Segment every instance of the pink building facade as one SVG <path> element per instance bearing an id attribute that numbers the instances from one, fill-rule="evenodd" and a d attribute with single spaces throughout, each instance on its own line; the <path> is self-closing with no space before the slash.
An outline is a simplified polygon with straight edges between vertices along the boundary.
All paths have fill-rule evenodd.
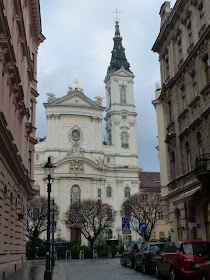
<path id="1" fill-rule="evenodd" d="M 41 22 L 39 0 L 0 0 L 0 279 L 2 279 L 10 272 L 22 266 L 25 260 L 26 230 L 26 212 L 27 200 L 30 200 L 36 193 L 33 187 L 33 169 L 34 147 L 36 143 L 35 112 L 37 94 L 37 53 L 39 44 L 45 39 L 41 32 Z"/>

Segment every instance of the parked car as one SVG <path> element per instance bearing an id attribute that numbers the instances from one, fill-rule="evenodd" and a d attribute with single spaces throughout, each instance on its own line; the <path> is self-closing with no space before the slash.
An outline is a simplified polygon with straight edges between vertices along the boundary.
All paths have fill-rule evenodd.
<path id="1" fill-rule="evenodd" d="M 138 242 L 133 241 L 132 242 L 126 243 L 124 247 L 124 251 L 121 256 L 120 262 L 122 266 L 126 266 L 128 264 L 130 268 L 133 268 L 134 266 L 134 257 L 136 253 L 137 250 L 139 250 L 142 244 L 142 241 L 136 241 Z"/>
<path id="2" fill-rule="evenodd" d="M 209 280 L 210 278 L 210 257 L 207 257 L 207 261 L 203 264 L 202 265 L 200 268 L 201 275 L 201 279 L 204 280 Z"/>
<path id="3" fill-rule="evenodd" d="M 210 242 L 197 240 L 193 241 L 176 241 L 170 242 L 165 244 L 162 249 L 159 253 L 157 251 L 157 256 L 155 257 L 156 273 L 156 278 L 160 278 L 160 275 L 166 276 L 170 276 L 171 280 L 174 280 L 180 277 L 185 279 L 190 277 L 193 278 L 193 277 L 200 278 L 200 268 L 203 263 L 207 261 L 207 256 L 210 256 Z"/>
<path id="4" fill-rule="evenodd" d="M 155 262 L 154 262 L 157 250 L 158 251 L 160 251 L 165 243 L 157 242 L 143 242 L 141 247 L 139 251 L 136 252 L 134 259 L 134 266 L 136 271 L 138 270 L 142 270 L 143 273 L 147 273 L 149 271 L 155 270 Z"/>

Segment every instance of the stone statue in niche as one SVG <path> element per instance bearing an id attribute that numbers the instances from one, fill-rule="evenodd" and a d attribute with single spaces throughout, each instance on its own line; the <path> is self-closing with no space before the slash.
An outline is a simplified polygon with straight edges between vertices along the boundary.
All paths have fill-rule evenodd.
<path id="1" fill-rule="evenodd" d="M 103 161 L 99 155 L 99 158 L 97 160 L 99 169 L 103 169 L 104 164 Z"/>
<path id="2" fill-rule="evenodd" d="M 52 93 L 46 93 L 46 94 L 48 97 L 47 102 L 50 103 L 51 103 L 56 100 L 56 98 L 54 94 Z"/>

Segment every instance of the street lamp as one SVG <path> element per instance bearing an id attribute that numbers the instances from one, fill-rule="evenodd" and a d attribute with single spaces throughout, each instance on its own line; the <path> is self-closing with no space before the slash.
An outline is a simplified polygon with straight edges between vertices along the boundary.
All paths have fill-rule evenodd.
<path id="1" fill-rule="evenodd" d="M 55 266 L 55 249 L 54 234 L 55 229 L 54 225 L 55 227 L 54 223 L 55 211 L 55 207 L 54 198 L 52 201 L 52 211 L 53 209 L 52 218 L 52 255 L 51 262 L 51 266 Z"/>
<path id="2" fill-rule="evenodd" d="M 46 267 L 44 276 L 44 280 L 51 280 L 51 273 L 50 256 L 50 201 L 51 183 L 52 178 L 51 175 L 51 171 L 55 166 L 51 163 L 51 159 L 49 155 L 48 160 L 49 161 L 45 164 L 44 168 L 46 172 L 47 176 L 48 184 L 47 183 L 48 201 L 48 214 L 47 231 L 47 242 L 46 259 Z"/>

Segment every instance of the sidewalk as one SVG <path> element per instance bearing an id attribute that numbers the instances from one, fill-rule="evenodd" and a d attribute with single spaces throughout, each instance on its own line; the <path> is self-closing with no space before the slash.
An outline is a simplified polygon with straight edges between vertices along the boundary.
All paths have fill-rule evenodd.
<path id="1" fill-rule="evenodd" d="M 6 280 L 44 280 L 44 276 L 46 260 L 30 260 L 30 261 L 26 261 L 26 263 L 24 267 L 14 273 L 11 274 L 4 279 Z M 55 261 L 55 266 L 52 272 L 52 280 L 66 280 L 66 276 L 65 273 L 63 266 L 63 261 Z"/>

